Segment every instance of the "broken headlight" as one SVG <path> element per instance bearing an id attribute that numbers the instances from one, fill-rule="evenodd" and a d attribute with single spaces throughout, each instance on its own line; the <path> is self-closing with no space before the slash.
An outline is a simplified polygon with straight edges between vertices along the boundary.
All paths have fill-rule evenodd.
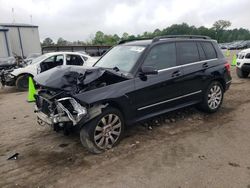
<path id="1" fill-rule="evenodd" d="M 65 97 L 67 98 L 62 98 L 57 100 L 56 102 L 57 106 L 57 110 L 59 114 L 61 114 L 66 113 L 68 117 L 73 123 L 73 125 L 76 125 L 83 117 L 87 115 L 87 109 L 83 106 L 78 103 L 75 99 L 70 97 Z"/>

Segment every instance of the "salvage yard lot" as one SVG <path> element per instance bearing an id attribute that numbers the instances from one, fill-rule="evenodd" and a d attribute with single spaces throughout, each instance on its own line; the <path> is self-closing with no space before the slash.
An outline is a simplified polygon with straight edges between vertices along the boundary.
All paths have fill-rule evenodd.
<path id="1" fill-rule="evenodd" d="M 250 79 L 238 79 L 235 74 L 235 69 L 231 68 L 233 80 L 230 90 L 225 93 L 224 102 L 220 111 L 211 115 L 200 112 L 194 108 L 188 108 L 174 112 L 148 122 L 146 123 L 153 126 L 151 131 L 144 126 L 138 125 L 128 129 L 126 136 L 118 146 L 100 155 L 89 154 L 81 144 L 77 133 L 66 137 L 61 133 L 57 133 L 48 128 L 37 125 L 35 116 L 33 112 L 33 105 L 25 101 L 27 96 L 27 92 L 18 92 L 12 88 L 4 88 L 0 93 L 0 187 L 130 187 L 219 187 L 250 187 L 250 118 L 249 114 L 250 104 Z M 13 153 L 19 153 L 18 160 L 7 160 Z"/>

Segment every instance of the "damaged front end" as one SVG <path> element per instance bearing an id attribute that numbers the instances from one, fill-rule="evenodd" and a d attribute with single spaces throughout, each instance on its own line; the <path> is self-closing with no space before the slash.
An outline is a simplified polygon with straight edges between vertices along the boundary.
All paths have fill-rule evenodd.
<path id="1" fill-rule="evenodd" d="M 0 73 L 0 81 L 2 85 L 3 86 L 7 85 L 8 86 L 15 86 L 15 82 L 16 80 L 15 76 L 10 73 L 14 70 L 12 69 L 8 70 L 1 70 Z"/>
<path id="2" fill-rule="evenodd" d="M 36 101 L 35 112 L 37 115 L 38 120 L 38 124 L 42 125 L 47 124 L 55 128 L 76 127 L 80 127 L 90 120 L 96 117 L 102 113 L 102 109 L 108 105 L 103 103 L 99 104 L 97 103 L 90 104 L 80 100 L 76 96 L 85 92 L 109 85 L 120 80 L 125 80 L 124 78 L 108 73 L 104 70 L 99 68 L 94 68 L 86 69 L 67 66 L 68 67 L 57 67 L 53 69 L 40 74 L 34 78 L 35 80 L 42 88 L 35 97 Z M 109 78 L 111 75 L 117 79 L 111 79 Z"/>
<path id="3" fill-rule="evenodd" d="M 38 122 L 39 124 L 43 124 L 45 122 L 50 125 L 56 124 L 63 125 L 63 123 L 71 122 L 74 127 L 83 117 L 87 116 L 87 109 L 79 104 L 74 98 L 68 97 L 63 98 L 56 100 L 52 103 L 53 102 L 48 101 L 44 98 L 36 96 L 37 101 L 35 109 L 36 108 L 35 112 L 37 113 L 38 118 Z"/>
<path id="4" fill-rule="evenodd" d="M 41 90 L 38 95 L 35 95 L 36 100 L 35 111 L 36 115 L 37 113 L 37 120 L 38 124 L 43 126 L 43 125 L 47 124 L 55 128 L 73 127 L 77 127 L 85 123 L 93 118 L 97 116 L 102 113 L 102 108 L 106 108 L 106 105 L 96 105 L 90 106 L 86 105 L 86 106 L 82 105 L 73 98 L 71 97 L 64 97 L 60 98 L 60 93 L 53 96 L 48 97 L 48 95 L 47 91 Z"/>

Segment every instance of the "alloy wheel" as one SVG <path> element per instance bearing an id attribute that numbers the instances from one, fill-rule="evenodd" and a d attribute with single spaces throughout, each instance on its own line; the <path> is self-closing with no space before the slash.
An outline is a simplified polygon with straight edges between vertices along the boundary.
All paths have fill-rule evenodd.
<path id="1" fill-rule="evenodd" d="M 216 109 L 220 106 L 222 99 L 222 90 L 220 86 L 218 85 L 213 85 L 210 90 L 208 96 L 208 106 L 212 109 Z"/>
<path id="2" fill-rule="evenodd" d="M 121 120 L 120 120 L 119 116 L 118 116 L 114 114 L 109 114 L 101 118 L 96 127 L 94 133 L 94 139 L 95 143 L 99 148 L 104 149 L 108 149 L 112 147 L 116 142 L 119 138 L 122 130 Z"/>

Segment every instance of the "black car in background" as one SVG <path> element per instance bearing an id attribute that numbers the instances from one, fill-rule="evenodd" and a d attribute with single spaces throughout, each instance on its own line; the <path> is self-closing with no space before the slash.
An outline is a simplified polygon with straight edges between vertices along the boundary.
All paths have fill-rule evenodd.
<path id="1" fill-rule="evenodd" d="M 128 41 L 123 41 L 108 52 L 92 67 L 86 67 L 60 66 L 40 74 L 34 78 L 35 80 L 42 88 L 35 97 L 36 99 L 36 112 L 39 124 L 49 124 L 56 130 L 62 129 L 65 131 L 75 128 L 79 128 L 81 142 L 88 150 L 94 153 L 98 153 L 110 148 L 118 143 L 122 137 L 126 126 L 148 119 L 161 114 L 191 105 L 197 105 L 199 109 L 209 113 L 216 112 L 222 104 L 224 92 L 229 88 L 231 82 L 230 67 L 219 48 L 217 42 L 205 36 L 164 36 L 151 39 Z"/>

